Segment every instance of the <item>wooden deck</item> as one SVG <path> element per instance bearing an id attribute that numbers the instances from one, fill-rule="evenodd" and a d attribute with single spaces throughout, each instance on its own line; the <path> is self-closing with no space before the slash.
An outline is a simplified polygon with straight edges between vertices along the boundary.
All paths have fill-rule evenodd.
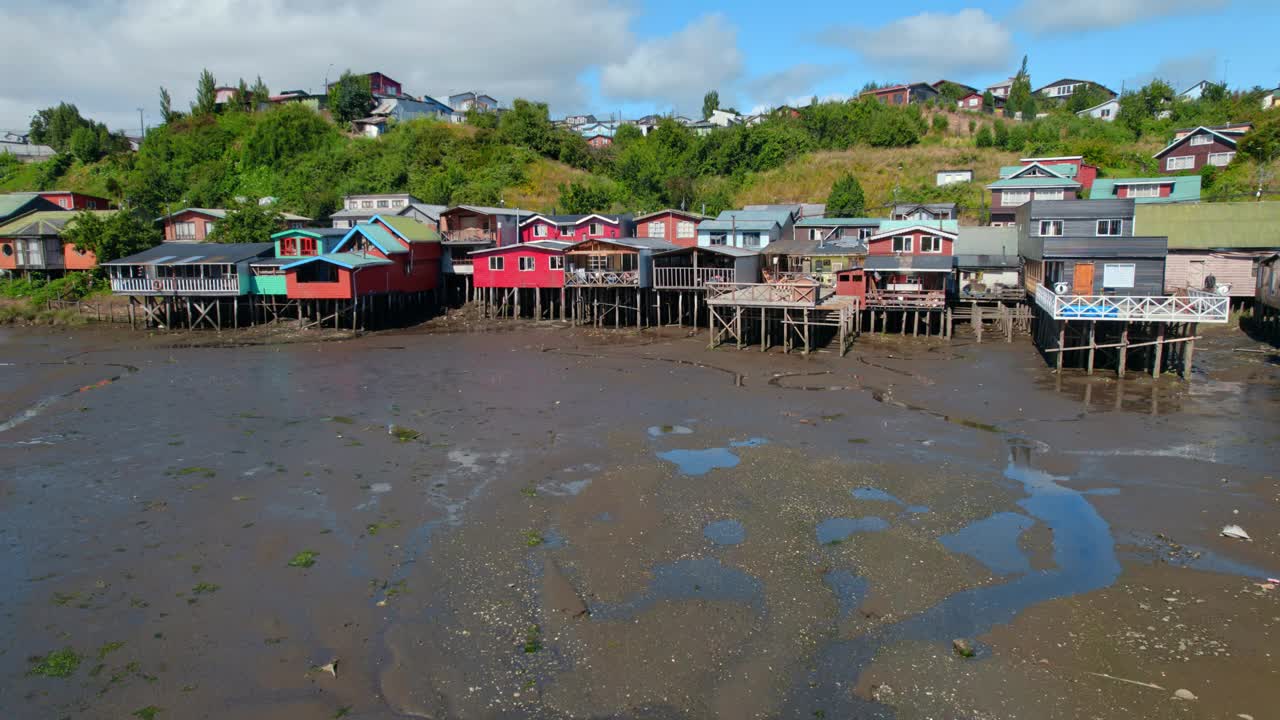
<path id="1" fill-rule="evenodd" d="M 1092 320 L 1134 322 L 1212 323 L 1221 324 L 1228 321 L 1230 297 L 1191 289 L 1187 295 L 1159 296 L 1107 296 L 1054 294 L 1048 287 L 1038 286 L 1035 292 L 1036 304 L 1056 320 Z"/>
<path id="2" fill-rule="evenodd" d="M 761 308 L 777 308 L 812 309 L 833 296 L 834 291 L 814 283 L 706 283 L 708 304 L 715 306 L 737 306 Z"/>
<path id="3" fill-rule="evenodd" d="M 707 283 L 707 301 L 710 312 L 709 349 L 731 340 L 739 349 L 758 341 L 761 351 L 769 350 L 774 339 L 780 338 L 784 353 L 798 346 L 806 355 L 814 348 L 818 330 L 830 328 L 839 353 L 844 356 L 860 329 L 860 302 L 858 297 L 836 295 L 832 288 L 823 287 L 810 281 L 789 283 Z"/>

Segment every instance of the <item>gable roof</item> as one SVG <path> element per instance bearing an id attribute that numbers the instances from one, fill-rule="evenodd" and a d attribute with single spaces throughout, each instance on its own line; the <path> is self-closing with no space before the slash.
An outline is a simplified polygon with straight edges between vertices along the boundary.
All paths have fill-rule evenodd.
<path id="1" fill-rule="evenodd" d="M 194 212 L 212 217 L 218 219 L 223 219 L 227 216 L 228 210 L 221 208 L 186 207 L 159 217 L 152 222 L 159 222 L 187 212 Z M 309 221 L 311 218 L 281 211 L 276 211 L 283 219 L 293 221 Z"/>
<path id="2" fill-rule="evenodd" d="M 19 216 L 0 226 L 0 236 L 59 236 L 64 228 L 74 221 L 84 211 L 64 210 L 55 211 L 34 211 Z M 94 215 L 103 216 L 114 214 L 116 210 L 98 210 L 91 211 Z"/>
<path id="3" fill-rule="evenodd" d="M 1026 165 L 1004 166 L 1000 168 L 1000 178 L 1005 179 L 1021 177 L 1034 169 L 1039 169 L 1059 178 L 1073 178 L 1077 175 L 1079 170 L 1078 166 L 1072 163 L 1055 163 L 1049 164 L 1038 161 L 1033 161 Z"/>
<path id="4" fill-rule="evenodd" d="M 1119 105 L 1119 98 L 1110 98 L 1094 106 L 1078 111 L 1076 116 L 1082 116 L 1096 110 L 1108 105 Z"/>
<path id="5" fill-rule="evenodd" d="M 223 264 L 233 264 L 269 255 L 274 251 L 274 243 L 248 243 L 228 244 L 206 243 L 165 243 L 124 258 L 102 263 L 103 266 L 126 265 Z"/>
<path id="6" fill-rule="evenodd" d="M 386 259 L 359 253 L 337 252 L 308 257 L 283 266 L 283 270 L 293 269 L 312 262 L 325 262 L 349 269 L 355 269 L 370 266 L 391 264 L 392 261 Z"/>
<path id="7" fill-rule="evenodd" d="M 437 221 L 440 214 L 444 211 L 448 209 L 448 206 L 442 205 L 424 203 L 411 200 L 400 214 L 405 214 L 411 209 L 415 210 Z"/>
<path id="8" fill-rule="evenodd" d="M 948 203 L 900 203 L 893 205 L 892 210 L 894 214 L 920 209 L 924 209 L 931 212 L 946 211 L 954 212 L 957 208 L 957 204 L 953 202 Z"/>
<path id="9" fill-rule="evenodd" d="M 279 231 L 268 236 L 273 240 L 287 236 L 296 236 L 301 235 L 319 239 L 323 238 L 342 237 L 349 233 L 349 228 L 293 228 Z"/>
<path id="10" fill-rule="evenodd" d="M 515 215 L 516 211 L 511 208 L 469 205 L 458 205 L 447 208 L 441 214 L 453 213 L 460 210 L 487 215 Z"/>
<path id="11" fill-rule="evenodd" d="M 669 213 L 699 220 L 709 219 L 709 217 L 695 212 L 676 209 L 668 208 L 661 210 L 655 211 L 634 216 L 632 219 L 637 222 L 643 220 L 656 216 Z"/>
<path id="12" fill-rule="evenodd" d="M 1160 158 L 1171 150 L 1180 145 L 1189 141 L 1191 138 L 1203 133 L 1209 133 L 1231 147 L 1235 148 L 1239 138 L 1233 137 L 1218 130 L 1205 126 L 1199 126 L 1181 137 L 1174 140 L 1164 148 L 1153 155 L 1153 158 Z"/>
<path id="13" fill-rule="evenodd" d="M 397 215 L 377 215 L 370 219 L 370 222 L 379 221 L 391 227 L 392 231 L 403 241 L 407 243 L 432 242 L 440 242 L 440 237 L 437 230 L 410 217 Z"/>
<path id="14" fill-rule="evenodd" d="M 640 250 L 642 249 L 667 250 L 677 248 L 674 244 L 658 239 L 631 237 L 633 238 L 591 238 L 572 244 L 568 250 L 590 243 L 602 243 Z"/>
<path id="15" fill-rule="evenodd" d="M 867 255 L 867 248 L 864 242 L 852 238 L 830 239 L 820 239 L 816 240 L 803 236 L 787 238 L 769 244 L 761 251 L 767 255 L 828 256 L 857 255 Z"/>
<path id="16" fill-rule="evenodd" d="M 384 253 L 389 254 L 408 252 L 407 242 L 403 241 L 394 234 L 380 225 L 370 222 L 368 223 L 360 223 L 351 228 L 348 232 L 333 250 L 333 253 L 341 253 L 358 234 L 363 237 Z"/>
<path id="17" fill-rule="evenodd" d="M 842 218 L 838 217 L 806 217 L 795 223 L 795 227 L 801 228 L 844 227 L 879 227 L 885 218 L 857 217 Z"/>
<path id="18" fill-rule="evenodd" d="M 902 220 L 886 219 L 880 223 L 880 232 L 899 231 L 905 228 L 922 227 L 931 230 L 939 230 L 953 234 L 959 231 L 959 221 L 953 219 L 935 220 Z"/>
<path id="19" fill-rule="evenodd" d="M 1168 197 L 1144 198 L 1132 198 L 1136 204 L 1191 202 L 1200 200 L 1203 181 L 1199 175 L 1189 176 L 1168 176 L 1152 178 L 1108 178 L 1095 180 L 1090 196 L 1091 199 L 1107 199 L 1115 197 L 1116 189 L 1122 186 L 1161 185 L 1172 185 L 1171 192 Z"/>
<path id="20" fill-rule="evenodd" d="M 510 252 L 528 248 L 553 252 L 563 252 L 575 243 L 552 240 L 539 240 L 524 243 L 520 243 L 470 251 L 468 255 L 481 255 Z"/>
<path id="21" fill-rule="evenodd" d="M 0 220 L 8 219 L 29 211 L 44 210 L 52 211 L 59 208 L 59 206 L 35 192 L 22 192 L 20 193 L 9 193 L 0 195 Z"/>
<path id="22" fill-rule="evenodd" d="M 1053 188 L 1059 187 L 1075 189 L 1081 187 L 1081 183 L 1074 180 L 1058 177 L 1019 177 L 998 180 L 987 185 L 988 189 L 1040 188 L 1048 187 Z"/>
<path id="23" fill-rule="evenodd" d="M 882 228 L 881 231 L 867 238 L 868 242 L 913 232 L 922 232 L 947 236 L 954 240 L 958 233 L 958 226 L 952 226 L 956 229 L 947 228 L 940 221 L 936 226 L 916 221 L 905 221 L 905 223 L 897 227 Z"/>

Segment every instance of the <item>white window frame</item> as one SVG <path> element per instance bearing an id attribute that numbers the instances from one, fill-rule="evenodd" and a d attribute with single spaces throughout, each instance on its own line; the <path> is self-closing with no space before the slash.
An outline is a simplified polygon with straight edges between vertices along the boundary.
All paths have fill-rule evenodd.
<path id="1" fill-rule="evenodd" d="M 377 207 L 381 209 L 390 207 L 390 202 L 386 199 L 380 199 L 376 201 Z"/>
<path id="2" fill-rule="evenodd" d="M 826 230 L 822 228 L 810 228 L 810 241 L 819 242 L 825 237 Z"/>
<path id="3" fill-rule="evenodd" d="M 1195 163 L 1195 156 L 1189 155 L 1187 156 L 1170 156 L 1166 158 L 1165 167 L 1166 170 L 1181 170 L 1194 169 Z"/>
<path id="4" fill-rule="evenodd" d="M 876 228 L 867 227 L 863 227 L 858 229 L 858 240 L 865 240 L 875 234 Z"/>
<path id="5" fill-rule="evenodd" d="M 692 238 L 696 236 L 696 225 L 691 221 L 680 221 L 677 226 L 677 238 Z"/>
<path id="6" fill-rule="evenodd" d="M 564 270 L 564 256 L 549 256 L 549 270 Z"/>
<path id="7" fill-rule="evenodd" d="M 1032 195 L 1030 190 L 1004 190 L 1001 194 L 1001 207 L 1016 207 L 1031 201 Z"/>
<path id="8" fill-rule="evenodd" d="M 490 271 L 504 271 L 504 257 L 500 256 L 491 256 L 488 260 L 488 266 Z"/>
<path id="9" fill-rule="evenodd" d="M 939 236 L 921 236 L 920 251 L 923 254 L 938 254 L 942 253 L 943 245 L 943 238 Z"/>
<path id="10" fill-rule="evenodd" d="M 1153 184 L 1143 184 L 1139 185 L 1132 185 L 1126 186 L 1127 189 L 1125 198 L 1156 198 L 1160 197 L 1160 186 Z"/>
<path id="11" fill-rule="evenodd" d="M 177 222 L 173 223 L 173 235 L 175 240 L 182 240 L 186 239 L 195 240 L 195 221 L 186 221 L 184 222 Z"/>
<path id="12" fill-rule="evenodd" d="M 665 239 L 666 221 L 649 221 L 647 229 L 647 236 L 651 239 Z"/>
<path id="13" fill-rule="evenodd" d="M 1100 237 L 1120 237 L 1123 233 L 1123 223 L 1122 219 L 1108 218 L 1106 219 L 1097 219 L 1095 227 L 1096 235 Z"/>
<path id="14" fill-rule="evenodd" d="M 1061 189 L 1051 189 L 1049 190 L 1036 190 L 1034 193 L 1034 199 L 1043 201 L 1064 200 L 1064 191 Z"/>
<path id="15" fill-rule="evenodd" d="M 757 231 L 742 232 L 742 247 L 747 248 L 760 248 L 762 239 L 761 233 Z"/>
<path id="16" fill-rule="evenodd" d="M 544 224 L 540 223 L 535 225 L 533 231 L 533 237 L 544 238 L 548 236 L 548 227 Z"/>
<path id="17" fill-rule="evenodd" d="M 894 236 L 892 239 L 892 252 L 907 254 L 913 252 L 913 236 Z"/>
<path id="18" fill-rule="evenodd" d="M 1136 286 L 1136 263 L 1103 263 L 1102 287 L 1107 288 L 1132 288 Z M 1116 281 L 1115 273 L 1124 273 L 1128 275 L 1130 279 L 1128 284 L 1118 283 L 1113 284 L 1107 282 L 1109 276 Z"/>
<path id="19" fill-rule="evenodd" d="M 1202 133 L 1191 136 L 1188 144 L 1192 146 L 1213 144 L 1214 138 L 1212 135 Z"/>
<path id="20" fill-rule="evenodd" d="M 528 256 L 522 256 L 518 258 L 518 270 L 521 272 L 530 272 L 536 270 L 536 258 Z"/>
<path id="21" fill-rule="evenodd" d="M 1038 236 L 1043 237 L 1061 237 L 1063 234 L 1064 221 L 1060 219 L 1043 219 L 1039 221 L 1039 231 Z M 1056 228 L 1056 232 L 1052 231 Z"/>
<path id="22" fill-rule="evenodd" d="M 1230 164 L 1236 155 L 1236 151 L 1223 151 L 1225 152 L 1210 153 L 1207 158 L 1207 163 L 1219 167 L 1224 167 Z M 1220 162 L 1218 161 L 1225 158 L 1225 161 Z"/>
<path id="23" fill-rule="evenodd" d="M 593 236 L 600 235 L 604 234 L 603 223 L 593 222 L 588 225 L 588 233 Z"/>

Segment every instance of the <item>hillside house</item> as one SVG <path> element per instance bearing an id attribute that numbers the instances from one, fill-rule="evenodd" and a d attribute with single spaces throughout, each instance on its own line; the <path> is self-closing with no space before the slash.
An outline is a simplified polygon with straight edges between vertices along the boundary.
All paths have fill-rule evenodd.
<path id="1" fill-rule="evenodd" d="M 697 246 L 697 227 L 700 222 L 710 219 L 702 214 L 669 208 L 664 210 L 638 215 L 633 218 L 635 236 L 666 241 L 680 247 L 690 247 Z"/>
<path id="2" fill-rule="evenodd" d="M 1138 204 L 1199 202 L 1201 197 L 1202 178 L 1198 175 L 1172 176 L 1152 178 L 1102 178 L 1095 180 L 1090 196 L 1091 199 L 1132 199 Z"/>
<path id="3" fill-rule="evenodd" d="M 464 114 L 471 110 L 483 112 L 494 112 L 498 110 L 498 101 L 489 95 L 472 91 L 453 94 L 448 97 L 448 105 L 457 113 Z"/>
<path id="4" fill-rule="evenodd" d="M 165 242 L 204 242 L 213 233 L 217 223 L 226 217 L 228 211 L 220 208 L 184 208 L 164 216 L 156 218 L 154 222 L 160 224 Z M 281 212 L 281 228 L 292 229 L 304 227 L 311 219 L 298 215 Z"/>
<path id="5" fill-rule="evenodd" d="M 1014 78 L 1010 77 L 1003 81 L 999 82 L 987 87 L 986 90 L 992 93 L 993 97 L 1003 101 L 1007 99 L 1011 90 Z"/>
<path id="6" fill-rule="evenodd" d="M 1268 110 L 1276 107 L 1280 107 L 1280 87 L 1276 87 L 1278 88 L 1265 92 L 1261 100 L 1261 106 L 1263 110 Z"/>
<path id="7" fill-rule="evenodd" d="M 974 112 L 983 111 L 984 97 L 983 93 L 973 92 L 958 99 L 956 103 L 957 109 Z"/>
<path id="8" fill-rule="evenodd" d="M 37 194 L 41 197 L 52 202 L 60 208 L 68 210 L 106 210 L 112 207 L 110 201 L 106 198 L 71 191 L 59 190 L 50 190 L 48 191 L 38 191 Z"/>
<path id="9" fill-rule="evenodd" d="M 37 192 L 20 192 L 0 194 L 0 224 L 6 223 L 10 220 L 22 215 L 37 211 L 54 211 L 60 209 L 58 205 L 42 197 Z"/>
<path id="10" fill-rule="evenodd" d="M 974 178 L 974 171 L 971 169 L 951 169 L 947 170 L 938 170 L 935 174 L 935 182 L 938 187 L 952 184 L 972 182 Z"/>
<path id="11" fill-rule="evenodd" d="M 1201 98 L 1208 87 L 1215 84 L 1206 80 L 1202 80 L 1192 85 L 1186 89 L 1178 93 L 1175 97 L 1179 100 L 1187 101 L 1192 100 L 1197 100 Z"/>
<path id="12" fill-rule="evenodd" d="M 1063 78 L 1035 90 L 1034 94 L 1046 99 L 1064 102 L 1077 92 L 1090 88 L 1095 88 L 1103 91 L 1111 98 L 1118 97 L 1117 93 L 1097 83 L 1085 80 Z"/>
<path id="13" fill-rule="evenodd" d="M 893 220 L 935 221 L 940 220 L 954 220 L 958 218 L 957 203 L 901 203 L 893 206 L 891 216 Z"/>
<path id="14" fill-rule="evenodd" d="M 518 229 L 519 221 L 517 211 L 507 208 L 463 205 L 450 208 L 440 213 L 439 222 L 443 250 L 442 271 L 447 275 L 471 275 L 473 266 L 470 253 L 475 250 L 516 244 L 519 240 Z"/>
<path id="15" fill-rule="evenodd" d="M 370 89 L 375 98 L 385 97 L 394 98 L 400 97 L 404 95 L 402 85 L 397 81 L 382 73 L 376 71 L 360 76 L 368 78 Z M 326 85 L 326 91 L 334 86 L 338 82 L 336 81 Z"/>
<path id="16" fill-rule="evenodd" d="M 938 92 L 930 85 L 926 83 L 910 83 L 869 90 L 859 93 L 859 99 L 871 98 L 888 105 L 899 106 L 925 103 L 938 97 Z"/>
<path id="17" fill-rule="evenodd" d="M 1082 296 L 1115 295 L 1160 296 L 1164 291 L 1164 279 L 1168 240 L 1166 236 L 1134 235 L 1134 200 L 1117 199 L 1082 202 L 1048 202 L 1033 200 L 1017 208 L 1018 251 L 1024 262 L 1024 283 L 1028 291 L 1035 292 L 1038 286 L 1056 293 Z"/>
<path id="18" fill-rule="evenodd" d="M 1202 126 L 1192 129 L 1175 131 L 1175 139 L 1153 156 L 1158 162 L 1158 168 L 1161 173 L 1197 172 L 1207 165 L 1221 167 L 1228 165 L 1235 157 L 1238 140 L 1249 130 L 1240 126 L 1233 126 L 1216 129 Z"/>
<path id="19" fill-rule="evenodd" d="M 585 215 L 549 215 L 535 214 L 521 220 L 519 224 L 520 232 L 520 242 L 524 243 L 542 240 L 558 240 L 573 243 L 588 239 L 600 238 L 611 239 L 631 236 L 634 227 L 630 215 L 589 214 Z"/>
<path id="20" fill-rule="evenodd" d="M 884 218 L 843 218 L 814 217 L 802 219 L 795 223 L 791 237 L 801 240 L 817 242 L 845 240 L 864 241 L 879 230 Z"/>
<path id="21" fill-rule="evenodd" d="M 395 216 L 376 216 L 369 221 L 352 227 L 330 252 L 301 258 L 283 267 L 289 299 L 316 299 L 353 300 L 363 296 L 429 292 L 436 289 L 440 282 L 441 248 L 439 233 L 433 228 L 408 218 Z"/>
<path id="22" fill-rule="evenodd" d="M 35 272 L 51 276 L 63 276 L 67 271 L 88 270 L 97 267 L 97 260 L 92 252 L 78 250 L 74 244 L 63 239 L 63 231 L 74 224 L 80 211 L 52 210 L 30 212 L 12 219 L 0 227 L 0 272 L 25 276 Z M 116 211 L 91 211 L 101 216 L 109 215 Z"/>
<path id="23" fill-rule="evenodd" d="M 1138 205 L 1135 209 L 1135 233 L 1168 237 L 1168 252 L 1165 265 L 1165 291 L 1174 292 L 1192 289 L 1216 292 L 1225 287 L 1225 294 L 1236 300 L 1252 297 L 1255 286 L 1255 260 L 1280 249 L 1280 202 L 1230 202 L 1226 203 L 1159 204 Z"/>
<path id="24" fill-rule="evenodd" d="M 790 234 L 795 221 L 795 210 L 789 208 L 774 210 L 725 210 L 716 219 L 702 221 L 698 226 L 698 246 L 726 246 L 758 251 Z"/>
<path id="25" fill-rule="evenodd" d="M 1075 114 L 1080 117 L 1090 117 L 1109 122 L 1114 121 L 1120 112 L 1120 104 L 1118 99 L 1114 98 L 1110 98 L 1092 107 L 1080 111 Z"/>
<path id="26" fill-rule="evenodd" d="M 867 239 L 867 254 L 864 264 L 866 288 L 865 300 L 867 308 L 918 309 L 939 309 L 944 308 L 953 268 L 954 245 L 958 232 L 955 221 L 920 222 L 916 221 L 890 221 L 876 234 Z"/>
<path id="27" fill-rule="evenodd" d="M 377 137 L 383 134 L 395 123 L 424 118 L 447 120 L 451 117 L 453 110 L 446 105 L 425 95 L 422 100 L 405 97 L 383 97 L 367 117 L 352 121 L 356 131 L 370 137 Z"/>
<path id="28" fill-rule="evenodd" d="M 1099 167 L 1084 162 L 1083 156 L 1076 155 L 1072 156 L 1036 157 L 1023 158 L 1019 159 L 1019 166 L 1003 166 L 999 172 L 1002 178 L 1020 174 L 1020 168 L 1024 168 L 1034 165 L 1053 168 L 1062 176 L 1070 178 L 1079 182 L 1083 190 L 1089 191 L 1099 172 Z M 1037 171 L 1030 176 L 1035 176 L 1041 174 Z"/>
<path id="29" fill-rule="evenodd" d="M 715 127 L 724 128 L 743 123 L 744 118 L 741 114 L 721 109 L 715 109 L 705 120 Z"/>
<path id="30" fill-rule="evenodd" d="M 554 240 L 539 240 L 512 245 L 482 249 L 471 253 L 474 268 L 473 280 L 475 288 L 562 289 L 565 284 L 565 252 L 573 243 Z"/>
<path id="31" fill-rule="evenodd" d="M 742 210 L 752 212 L 780 212 L 785 211 L 790 212 L 794 222 L 806 218 L 821 217 L 825 215 L 825 204 L 819 203 L 783 203 L 781 204 L 759 204 L 745 205 Z"/>
<path id="32" fill-rule="evenodd" d="M 408 217 L 422 223 L 438 227 L 439 215 L 448 207 L 441 205 L 425 204 L 409 193 L 392 193 L 388 194 L 370 194 L 345 196 L 343 200 L 343 208 L 330 216 L 333 228 L 349 228 L 361 222 L 366 222 L 376 215 Z"/>
<path id="33" fill-rule="evenodd" d="M 1238 122 L 1236 123 L 1228 123 L 1220 125 L 1191 127 L 1175 129 L 1173 133 L 1173 140 L 1179 140 L 1203 128 L 1214 131 L 1224 135 L 1238 139 L 1253 129 L 1253 123 L 1249 122 Z"/>
<path id="34" fill-rule="evenodd" d="M 1075 179 L 1079 171 L 1079 166 L 1071 163 L 1058 163 L 1042 165 L 1037 161 L 1028 165 L 1008 166 L 1001 169 L 1001 179 L 986 186 L 992 195 L 990 215 L 990 226 L 999 227 L 1015 223 L 1017 208 L 1031 200 L 1073 200 L 1077 198 L 1083 185 Z"/>

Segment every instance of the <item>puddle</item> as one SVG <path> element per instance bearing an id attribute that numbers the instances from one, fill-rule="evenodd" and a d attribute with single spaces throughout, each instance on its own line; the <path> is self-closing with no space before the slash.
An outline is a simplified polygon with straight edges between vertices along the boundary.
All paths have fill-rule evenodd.
<path id="1" fill-rule="evenodd" d="M 391 483 L 381 482 L 371 483 L 369 487 L 369 492 L 376 494 L 383 494 L 391 491 L 392 487 Z"/>
<path id="2" fill-rule="evenodd" d="M 901 506 L 907 514 L 921 514 L 929 512 L 929 507 L 921 505 L 908 505 L 897 497 L 880 489 L 868 487 L 863 487 L 850 491 L 851 495 L 856 499 L 863 500 L 889 502 Z"/>
<path id="3" fill-rule="evenodd" d="M 538 485 L 537 489 L 541 492 L 554 496 L 577 496 L 587 488 L 593 480 L 588 478 L 579 480 L 556 483 L 546 483 Z"/>
<path id="4" fill-rule="evenodd" d="M 1030 562 L 1017 543 L 1022 533 L 1034 525 L 1035 521 L 1022 514 L 1010 512 L 1001 512 L 970 524 L 959 531 L 938 538 L 942 545 L 952 552 L 964 554 L 976 559 L 997 575 L 1022 574 L 1031 571 Z"/>
<path id="5" fill-rule="evenodd" d="M 816 537 L 819 544 L 824 545 L 842 542 L 854 534 L 862 532 L 877 532 L 885 530 L 889 527 L 889 523 L 880 517 L 872 516 L 857 518 L 830 518 L 819 523 L 816 528 Z"/>
<path id="6" fill-rule="evenodd" d="M 650 426 L 647 431 L 649 436 L 655 438 L 670 435 L 688 435 L 694 433 L 691 428 L 681 425 L 664 425 L 660 426 Z"/>
<path id="7" fill-rule="evenodd" d="M 1183 567 L 1202 571 L 1264 580 L 1278 576 L 1277 572 L 1264 570 L 1258 567 L 1224 557 L 1214 551 L 1202 547 L 1177 543 L 1165 538 L 1139 533 L 1129 533 L 1129 541 L 1142 549 L 1126 554 L 1148 563 L 1161 562 L 1177 567 Z"/>
<path id="8" fill-rule="evenodd" d="M 733 519 L 727 519 L 709 523 L 704 529 L 703 535 L 713 543 L 719 545 L 738 545 L 745 541 L 745 529 L 741 522 Z"/>
<path id="9" fill-rule="evenodd" d="M 657 453 L 659 458 L 675 464 L 682 474 L 690 476 L 698 476 L 703 475 L 715 469 L 730 468 L 737 466 L 741 460 L 729 448 L 746 448 L 755 447 L 768 443 L 766 438 L 750 438 L 742 441 L 731 441 L 728 448 L 712 448 L 697 450 L 674 450 Z"/>
<path id="10" fill-rule="evenodd" d="M 590 609 L 591 620 L 619 620 L 635 617 L 661 600 L 711 600 L 741 602 L 759 612 L 764 609 L 763 586 L 759 580 L 737 568 L 725 566 L 716 558 L 697 558 L 656 566 L 653 570 L 653 578 L 646 589 L 632 598 L 613 604 L 594 605 Z"/>
<path id="11" fill-rule="evenodd" d="M 838 605 L 840 619 L 846 618 L 862 604 L 869 589 L 869 582 L 864 578 L 846 570 L 834 570 L 824 575 L 824 583 L 829 587 L 836 598 Z"/>

